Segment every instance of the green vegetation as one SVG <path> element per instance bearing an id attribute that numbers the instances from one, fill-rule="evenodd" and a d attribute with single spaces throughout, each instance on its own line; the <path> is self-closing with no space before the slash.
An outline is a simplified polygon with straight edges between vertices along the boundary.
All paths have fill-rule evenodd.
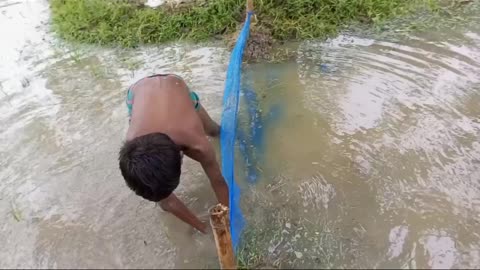
<path id="1" fill-rule="evenodd" d="M 301 192 L 292 192 L 291 180 L 281 177 L 274 177 L 266 187 L 258 187 L 249 189 L 242 199 L 248 203 L 243 206 L 244 211 L 249 213 L 247 217 L 247 225 L 241 236 L 241 241 L 237 251 L 237 265 L 242 269 L 320 269 L 361 267 L 364 263 L 360 260 L 363 258 L 358 235 L 347 235 L 339 228 L 343 226 L 343 220 L 329 220 L 323 209 L 316 208 L 315 203 L 310 201 L 306 208 L 313 210 L 317 214 L 306 216 L 303 212 L 299 214 L 298 207 L 306 202 Z"/>
<path id="2" fill-rule="evenodd" d="M 242 236 L 242 241 L 237 254 L 237 264 L 240 269 L 287 269 L 298 268 L 327 269 L 338 268 L 351 260 L 351 257 L 360 256 L 358 249 L 351 240 L 342 238 L 339 231 L 334 231 L 334 224 L 329 224 L 325 222 L 319 222 L 316 224 L 309 224 L 304 220 L 295 225 L 288 223 L 263 223 L 252 226 L 248 226 Z M 284 224 L 290 225 L 292 227 L 288 228 Z"/>
<path id="3" fill-rule="evenodd" d="M 210 0 L 196 6 L 174 9 L 164 7 L 156 9 L 140 6 L 127 0 L 50 0 L 54 28 L 61 37 L 69 41 L 106 45 L 118 45 L 126 47 L 131 47 L 143 44 L 154 44 L 183 39 L 194 41 L 200 41 L 220 36 L 228 36 L 234 33 L 243 22 L 245 11 L 245 0 Z M 268 30 L 275 40 L 281 41 L 324 37 L 334 34 L 341 28 L 353 23 L 377 24 L 388 19 L 404 15 L 420 9 L 425 10 L 435 8 L 438 0 L 256 0 L 255 9 L 259 21 L 258 26 Z"/>

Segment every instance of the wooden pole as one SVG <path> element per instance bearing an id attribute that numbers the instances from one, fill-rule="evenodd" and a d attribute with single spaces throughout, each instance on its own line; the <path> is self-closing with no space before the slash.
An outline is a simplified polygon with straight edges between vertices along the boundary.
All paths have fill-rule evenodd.
<path id="1" fill-rule="evenodd" d="M 247 14 L 254 11 L 254 0 L 247 0 L 246 5 L 246 10 Z M 258 21 L 256 14 L 253 14 L 252 19 L 252 24 L 256 24 Z"/>
<path id="2" fill-rule="evenodd" d="M 247 0 L 247 12 L 252 12 L 254 9 L 254 5 L 253 0 Z"/>
<path id="3" fill-rule="evenodd" d="M 209 209 L 210 217 L 210 224 L 212 228 L 214 235 L 217 251 L 218 256 L 221 269 L 236 269 L 235 257 L 231 238 L 230 229 L 229 212 L 229 208 L 221 204 L 219 204 Z"/>

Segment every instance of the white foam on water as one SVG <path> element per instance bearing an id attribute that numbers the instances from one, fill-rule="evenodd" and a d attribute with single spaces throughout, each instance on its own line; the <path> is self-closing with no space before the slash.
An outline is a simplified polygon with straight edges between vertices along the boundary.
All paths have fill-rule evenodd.
<path id="1" fill-rule="evenodd" d="M 389 236 L 389 240 L 390 244 L 387 255 L 390 260 L 396 258 L 402 254 L 404 250 L 404 247 L 407 236 L 409 231 L 407 226 L 401 225 L 395 227 L 391 229 Z"/>
<path id="2" fill-rule="evenodd" d="M 456 261 L 458 254 L 456 246 L 455 240 L 445 232 L 441 231 L 434 233 L 425 235 L 420 241 L 426 251 L 428 255 L 428 266 L 432 269 L 451 269 L 454 265 Z"/>

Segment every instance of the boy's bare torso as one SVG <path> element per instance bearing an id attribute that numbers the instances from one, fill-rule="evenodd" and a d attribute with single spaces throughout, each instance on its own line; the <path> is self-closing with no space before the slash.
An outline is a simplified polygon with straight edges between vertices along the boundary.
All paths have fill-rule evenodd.
<path id="1" fill-rule="evenodd" d="M 133 88 L 135 99 L 133 107 L 130 125 L 127 134 L 127 140 L 148 134 L 159 132 L 167 134 L 176 144 L 182 147 L 186 147 L 188 143 L 183 136 L 183 134 L 194 132 L 201 136 L 205 136 L 202 127 L 202 123 L 192 104 L 188 88 L 182 80 L 174 77 L 166 76 L 158 76 L 156 77 L 146 78 L 137 83 Z"/>

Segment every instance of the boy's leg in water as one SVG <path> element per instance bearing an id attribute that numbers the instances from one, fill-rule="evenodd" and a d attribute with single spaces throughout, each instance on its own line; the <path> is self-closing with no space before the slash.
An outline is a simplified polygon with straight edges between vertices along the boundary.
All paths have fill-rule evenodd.
<path id="1" fill-rule="evenodd" d="M 206 133 L 211 137 L 215 137 L 219 136 L 220 132 L 220 126 L 214 121 L 211 118 L 205 109 L 200 105 L 198 110 L 197 112 L 201 120 Z"/>

